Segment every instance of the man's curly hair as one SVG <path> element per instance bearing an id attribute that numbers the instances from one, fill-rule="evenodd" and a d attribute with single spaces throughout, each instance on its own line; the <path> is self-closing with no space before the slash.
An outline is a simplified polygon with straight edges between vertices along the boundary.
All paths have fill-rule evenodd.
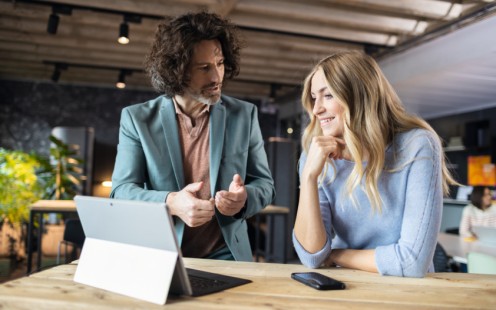
<path id="1" fill-rule="evenodd" d="M 221 18 L 215 14 L 203 12 L 199 13 L 189 13 L 173 19 L 167 18 L 159 24 L 151 50 L 145 61 L 145 68 L 151 79 L 151 83 L 156 90 L 172 98 L 175 94 L 182 95 L 189 82 L 188 69 L 193 53 L 194 45 L 203 40 L 218 40 L 221 45 L 224 58 L 225 78 L 230 79 L 238 75 L 239 71 L 239 61 L 241 45 L 236 26 L 228 21 Z"/>

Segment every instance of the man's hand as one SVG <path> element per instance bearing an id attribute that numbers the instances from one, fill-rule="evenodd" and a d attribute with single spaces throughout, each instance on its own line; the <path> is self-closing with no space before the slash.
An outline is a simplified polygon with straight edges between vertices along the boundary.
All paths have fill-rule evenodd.
<path id="1" fill-rule="evenodd" d="M 244 206 L 247 199 L 247 194 L 246 189 L 240 175 L 239 174 L 235 174 L 231 183 L 229 187 L 229 191 L 220 191 L 216 193 L 215 198 L 215 202 L 216 206 L 220 213 L 227 216 L 232 216 L 240 212 L 240 211 Z"/>
<path id="2" fill-rule="evenodd" d="M 214 199 L 204 200 L 196 198 L 196 193 L 200 190 L 203 185 L 203 182 L 198 182 L 196 183 L 191 183 L 178 192 L 172 192 L 167 196 L 166 203 L 170 210 L 172 215 L 177 216 L 183 220 L 185 224 L 191 227 L 195 227 L 200 226 L 211 220 L 215 213 Z"/>

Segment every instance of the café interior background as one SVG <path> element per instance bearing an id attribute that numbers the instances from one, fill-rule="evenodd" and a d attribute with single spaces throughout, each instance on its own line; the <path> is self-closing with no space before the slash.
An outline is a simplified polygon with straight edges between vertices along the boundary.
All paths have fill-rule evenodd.
<path id="1" fill-rule="evenodd" d="M 289 195 L 293 198 L 283 203 L 294 209 L 297 189 L 296 164 L 299 154 L 299 141 L 306 118 L 300 106 L 301 82 L 317 60 L 337 50 L 344 49 L 362 50 L 376 58 L 400 96 L 408 110 L 427 119 L 444 140 L 448 148 L 450 141 L 462 141 L 464 149 L 447 153 L 459 180 L 464 183 L 467 156 L 473 154 L 491 154 L 495 159 L 496 115 L 496 41 L 494 37 L 496 26 L 495 1 L 462 1 L 421 0 L 415 1 L 319 0 L 297 1 L 265 0 L 111 1 L 84 0 L 14 1 L 0 0 L 0 146 L 47 154 L 49 146 L 48 137 L 53 127 L 77 126 L 94 128 L 92 190 L 101 194 L 101 182 L 109 179 L 112 172 L 117 143 L 120 112 L 123 107 L 156 97 L 143 70 L 143 61 L 151 43 L 157 23 L 163 16 L 201 10 L 215 12 L 237 24 L 245 41 L 245 47 L 242 52 L 240 76 L 224 85 L 224 93 L 257 104 L 264 138 L 269 145 L 271 136 L 292 141 L 289 169 L 275 174 L 289 174 L 293 181 L 278 190 L 278 197 Z M 121 33 L 127 35 L 128 44 L 120 44 L 117 39 Z M 475 129 L 476 134 L 482 133 L 482 138 L 467 136 Z M 125 82 L 125 88 L 116 88 L 116 82 Z M 274 156 L 275 151 L 269 151 L 269 156 Z"/>

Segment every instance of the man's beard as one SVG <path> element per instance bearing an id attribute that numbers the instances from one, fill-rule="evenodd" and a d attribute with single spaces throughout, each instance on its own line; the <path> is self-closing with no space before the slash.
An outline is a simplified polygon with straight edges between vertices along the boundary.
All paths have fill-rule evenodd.
<path id="1" fill-rule="evenodd" d="M 186 89 L 186 93 L 194 99 L 206 105 L 214 105 L 220 100 L 221 92 L 222 91 L 220 91 L 214 95 L 207 95 L 204 93 L 208 93 L 207 89 L 214 87 L 217 84 L 210 84 L 200 90 L 200 92 L 194 92 L 190 89 Z M 218 84 L 219 90 L 221 90 L 222 84 Z"/>

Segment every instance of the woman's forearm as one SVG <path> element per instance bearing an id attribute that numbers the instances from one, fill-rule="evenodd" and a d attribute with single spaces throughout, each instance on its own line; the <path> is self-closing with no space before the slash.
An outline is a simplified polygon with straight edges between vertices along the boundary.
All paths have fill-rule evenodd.
<path id="1" fill-rule="evenodd" d="M 320 210 L 317 179 L 309 176 L 307 177 L 302 175 L 300 182 L 300 194 L 297 214 L 294 228 L 294 232 L 297 240 L 303 247 L 307 251 L 311 253 L 315 253 L 321 250 L 324 246 L 327 240 L 326 234 Z"/>
<path id="2" fill-rule="evenodd" d="M 331 255 L 325 265 L 330 265 L 334 264 L 343 267 L 347 268 L 356 269 L 377 273 L 378 271 L 375 260 L 375 250 L 364 250 L 342 249 L 336 249 L 331 251 Z"/>

